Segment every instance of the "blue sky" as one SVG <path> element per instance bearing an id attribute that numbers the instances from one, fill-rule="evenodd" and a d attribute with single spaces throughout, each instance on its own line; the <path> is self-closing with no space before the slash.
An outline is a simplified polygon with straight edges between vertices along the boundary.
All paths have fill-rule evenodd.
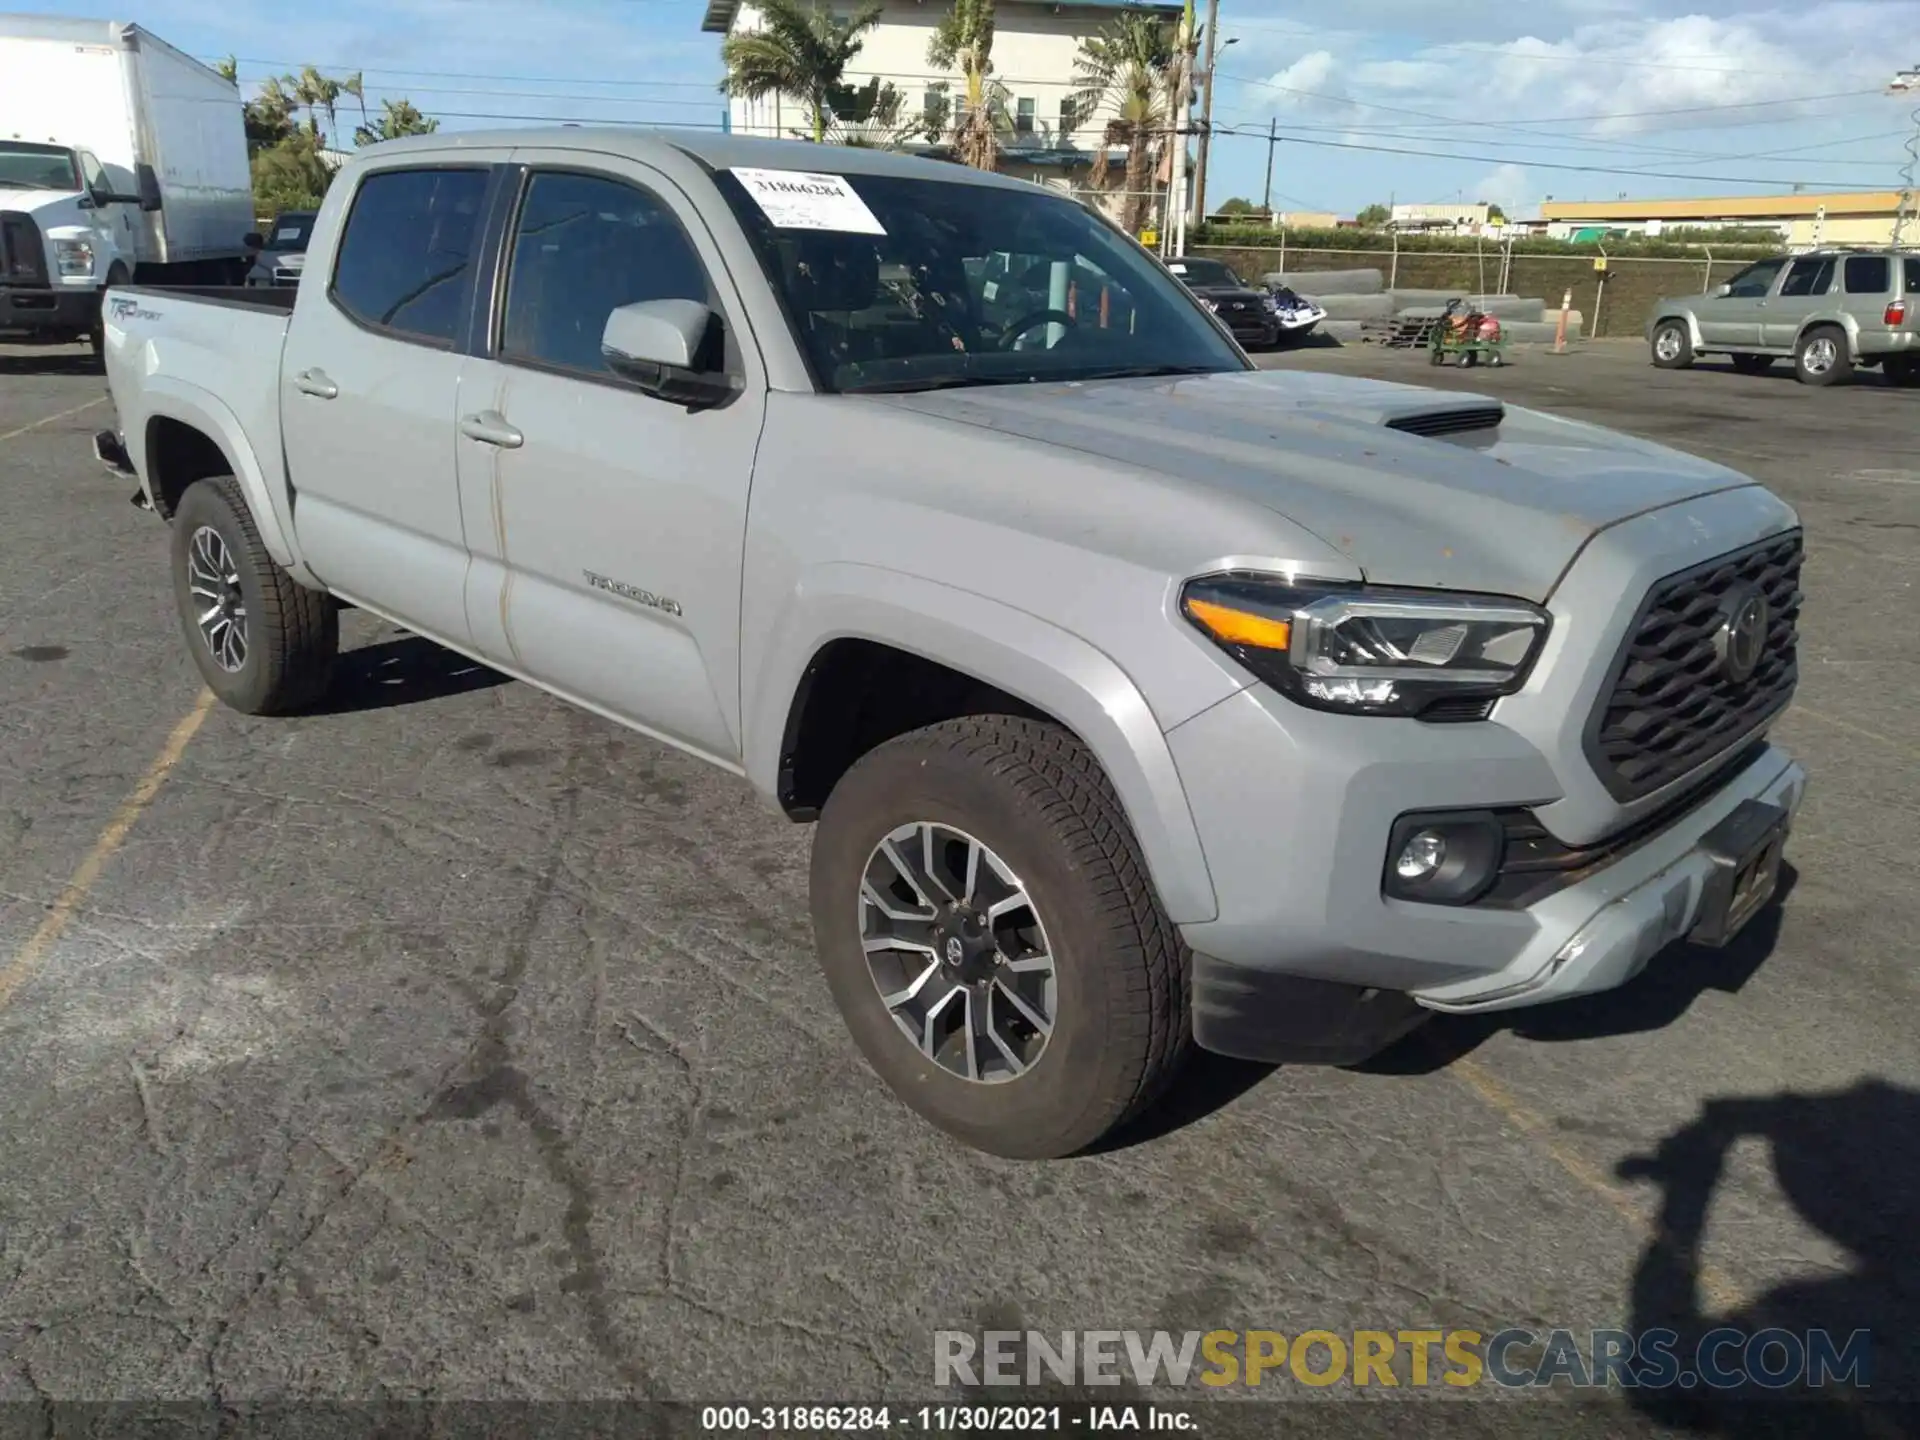
<path id="1" fill-rule="evenodd" d="M 1920 0 L 1528 0 L 1222 0 L 1216 123 L 1209 201 L 1262 195 L 1269 123 L 1280 129 L 1272 173 L 1275 208 L 1353 210 L 1375 201 L 1496 200 L 1516 213 L 1547 199 L 1746 193 L 1897 186 L 1916 105 L 1881 93 L 1896 70 L 1920 63 Z M 224 0 L 150 0 L 130 17 L 194 55 L 239 57 L 243 82 L 312 62 L 330 71 L 363 70 L 370 100 L 404 95 L 452 129 L 488 124 L 487 117 L 622 120 L 715 127 L 722 117 L 716 38 L 699 31 L 705 0 L 328 0 L 320 5 L 240 6 Z M 84 0 L 38 0 L 43 11 L 101 14 Z"/>

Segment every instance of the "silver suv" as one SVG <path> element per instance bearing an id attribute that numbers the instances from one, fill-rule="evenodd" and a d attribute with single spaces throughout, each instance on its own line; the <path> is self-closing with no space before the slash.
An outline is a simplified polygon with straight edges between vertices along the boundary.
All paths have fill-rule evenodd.
<path id="1" fill-rule="evenodd" d="M 1727 354 L 1741 373 L 1760 374 L 1778 358 L 1791 357 L 1799 380 L 1812 386 L 1843 383 L 1856 367 L 1879 367 L 1897 386 L 1920 386 L 1920 254 L 1890 250 L 1831 251 L 1769 258 L 1749 266 L 1710 294 L 1664 299 L 1655 304 L 1646 330 L 1655 366 L 1667 369 L 1686 368 L 1701 354 Z"/>

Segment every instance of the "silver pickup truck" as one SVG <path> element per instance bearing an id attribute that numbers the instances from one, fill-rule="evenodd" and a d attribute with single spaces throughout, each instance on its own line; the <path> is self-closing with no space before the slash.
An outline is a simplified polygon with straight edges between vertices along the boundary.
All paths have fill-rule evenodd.
<path id="1" fill-rule="evenodd" d="M 1795 690 L 1802 532 L 1791 508 L 1743 475 L 1636 439 L 1468 394 L 1255 369 L 1217 319 L 1130 238 L 1074 201 L 1013 179 L 871 151 L 724 137 L 568 129 L 423 137 L 359 151 L 320 211 L 299 288 L 113 291 L 107 307 L 107 370 L 121 425 L 96 443 L 171 528 L 173 579 L 187 642 L 209 687 L 239 711 L 284 714 L 322 694 L 348 602 L 738 775 L 815 833 L 810 898 L 820 965 L 860 1049 L 907 1105 L 980 1149 L 1035 1158 L 1082 1150 L 1160 1095 L 1194 1045 L 1244 1058 L 1357 1064 L 1430 1015 L 1532 1005 L 1619 986 L 1675 941 L 1722 945 L 1772 899 L 1804 771 L 1766 737 Z"/>

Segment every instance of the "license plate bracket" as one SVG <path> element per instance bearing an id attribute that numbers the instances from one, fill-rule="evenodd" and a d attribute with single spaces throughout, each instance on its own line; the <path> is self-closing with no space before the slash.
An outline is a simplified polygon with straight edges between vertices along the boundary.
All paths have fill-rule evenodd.
<path id="1" fill-rule="evenodd" d="M 1777 894 L 1784 846 L 1790 827 L 1790 814 L 1784 807 L 1757 800 L 1746 800 L 1703 838 L 1700 847 L 1714 867 L 1704 888 L 1700 910 L 1688 941 L 1707 948 L 1724 948 Z"/>

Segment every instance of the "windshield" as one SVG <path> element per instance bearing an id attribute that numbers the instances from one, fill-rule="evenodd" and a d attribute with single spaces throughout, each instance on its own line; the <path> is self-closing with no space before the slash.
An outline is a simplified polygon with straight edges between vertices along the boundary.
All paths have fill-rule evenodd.
<path id="1" fill-rule="evenodd" d="M 267 238 L 267 249 L 279 252 L 305 251 L 318 212 L 294 212 L 280 215 L 275 220 Z"/>
<path id="2" fill-rule="evenodd" d="M 16 189 L 40 189 L 60 191 L 82 190 L 74 151 L 64 147 L 0 140 L 0 187 Z"/>
<path id="3" fill-rule="evenodd" d="M 1246 288 L 1244 283 L 1230 267 L 1219 261 L 1186 257 L 1169 262 L 1168 268 L 1190 285 Z"/>
<path id="4" fill-rule="evenodd" d="M 903 177 L 756 171 L 715 176 L 753 244 L 823 390 L 846 393 L 1244 370 L 1249 364 L 1194 300 L 1132 242 L 1082 206 L 1043 190 Z"/>

